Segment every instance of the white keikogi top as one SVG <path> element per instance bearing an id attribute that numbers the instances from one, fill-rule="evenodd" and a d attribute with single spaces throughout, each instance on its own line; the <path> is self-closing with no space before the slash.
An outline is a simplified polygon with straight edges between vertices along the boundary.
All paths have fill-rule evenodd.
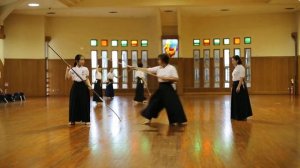
<path id="1" fill-rule="evenodd" d="M 80 67 L 76 66 L 69 70 L 69 74 L 71 75 L 73 81 L 81 82 L 82 80 L 73 72 L 75 71 L 84 81 L 88 78 L 89 74 L 89 71 L 87 67 L 82 66 Z"/>
<path id="2" fill-rule="evenodd" d="M 107 79 L 113 80 L 114 76 L 114 74 L 110 72 L 107 74 Z"/>
<path id="3" fill-rule="evenodd" d="M 232 73 L 232 81 L 239 81 L 240 79 L 245 77 L 245 68 L 241 65 L 237 65 L 234 69 Z"/>
<path id="4" fill-rule="evenodd" d="M 168 65 L 164 67 L 160 66 L 157 66 L 152 68 L 148 68 L 148 71 L 152 73 L 156 73 L 157 76 L 166 77 L 173 77 L 178 78 L 178 74 L 176 68 L 172 65 L 168 64 Z M 163 80 L 159 78 L 158 78 L 158 82 L 170 82 L 168 81 Z"/>
<path id="5" fill-rule="evenodd" d="M 102 79 L 102 75 L 101 72 L 96 71 L 96 78 L 97 80 L 101 80 Z"/>
<path id="6" fill-rule="evenodd" d="M 135 78 L 140 77 L 138 78 L 143 78 L 144 80 L 145 76 L 144 72 L 140 71 L 137 70 L 135 73 Z"/>

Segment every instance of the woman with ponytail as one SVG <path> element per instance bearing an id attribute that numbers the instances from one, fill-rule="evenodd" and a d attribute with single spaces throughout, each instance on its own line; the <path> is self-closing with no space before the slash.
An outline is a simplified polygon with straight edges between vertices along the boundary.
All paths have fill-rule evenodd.
<path id="1" fill-rule="evenodd" d="M 74 67 L 67 67 L 65 75 L 66 79 L 71 79 L 73 80 L 73 84 L 70 92 L 69 107 L 69 121 L 71 125 L 75 125 L 75 122 L 83 122 L 86 124 L 90 122 L 90 97 L 89 90 L 92 88 L 90 83 L 89 76 L 89 72 L 88 68 L 84 66 L 85 61 L 83 56 L 79 54 L 75 56 L 75 60 Z M 77 76 L 79 75 L 80 77 Z"/>
<path id="2" fill-rule="evenodd" d="M 232 86 L 231 107 L 231 119 L 238 120 L 247 120 L 248 117 L 252 116 L 252 110 L 250 101 L 247 88 L 245 81 L 245 69 L 243 65 L 242 66 L 242 61 L 240 57 L 238 56 L 233 56 L 232 59 L 232 63 L 234 67 L 234 69 L 232 73 L 232 80 L 233 82 Z"/>

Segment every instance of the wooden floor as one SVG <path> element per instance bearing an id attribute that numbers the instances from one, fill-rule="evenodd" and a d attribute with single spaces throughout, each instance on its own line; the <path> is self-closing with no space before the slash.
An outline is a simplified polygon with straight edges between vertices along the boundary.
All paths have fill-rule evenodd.
<path id="1" fill-rule="evenodd" d="M 238 122 L 230 120 L 230 96 L 218 95 L 214 96 L 203 95 L 199 96 L 187 96 L 181 97 L 189 121 L 187 126 L 183 127 L 176 126 L 169 127 L 165 112 L 150 126 L 140 125 L 143 119 L 138 113 L 145 105 L 133 106 L 132 97 L 118 97 L 107 103 L 111 105 L 122 118 L 122 123 L 104 107 L 95 107 L 94 102 L 91 114 L 91 126 L 79 125 L 68 127 L 68 98 L 38 98 L 30 99 L 23 103 L 0 104 L 0 168 L 12 167 L 74 167 L 151 168 L 169 167 L 174 168 L 216 168 L 220 167 L 237 168 L 247 167 L 252 168 L 293 168 L 300 167 L 300 97 L 292 98 L 288 96 L 268 96 L 256 95 L 251 97 L 254 116 L 247 121 Z"/>

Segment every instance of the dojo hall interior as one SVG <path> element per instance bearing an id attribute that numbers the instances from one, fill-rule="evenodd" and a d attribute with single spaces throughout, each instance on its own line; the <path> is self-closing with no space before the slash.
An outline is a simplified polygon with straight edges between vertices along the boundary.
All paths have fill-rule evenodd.
<path id="1" fill-rule="evenodd" d="M 0 81 L 1 95 L 19 93 L 24 93 L 23 99 L 0 103 L 0 167 L 103 167 L 146 168 L 150 167 L 175 168 L 295 168 L 300 167 L 300 61 L 299 57 L 300 5 L 299 0 L 135 0 L 129 1 L 119 0 L 0 0 Z M 127 65 L 137 66 L 137 62 L 142 62 L 144 67 L 157 66 L 157 56 L 167 50 L 175 53 L 169 62 L 176 67 L 179 77 L 176 88 L 188 120 L 185 126 L 170 126 L 165 109 L 150 125 L 142 125 L 144 118 L 139 114 L 148 104 L 135 104 L 133 100 L 136 84 L 134 73 Z M 90 105 L 90 124 L 69 125 L 69 97 L 72 81 L 65 79 L 66 64 L 57 56 L 55 51 L 69 64 L 73 65 L 75 54 L 82 54 L 85 58 L 85 66 L 89 69 L 91 82 L 95 82 L 95 72 L 98 65 L 102 68 L 103 92 L 106 86 L 107 71 L 111 68 L 116 76 L 113 83 L 116 95 L 113 100 L 103 96 L 104 102 L 99 105 L 92 101 L 92 91 Z M 231 92 L 233 67 L 231 57 L 238 54 L 242 59 L 246 72 L 245 80 L 249 93 L 253 114 L 247 121 L 239 121 L 231 120 Z M 147 100 L 158 87 L 157 78 L 147 74 L 145 93 Z M 121 121 L 116 117 L 111 108 L 120 116 Z"/>

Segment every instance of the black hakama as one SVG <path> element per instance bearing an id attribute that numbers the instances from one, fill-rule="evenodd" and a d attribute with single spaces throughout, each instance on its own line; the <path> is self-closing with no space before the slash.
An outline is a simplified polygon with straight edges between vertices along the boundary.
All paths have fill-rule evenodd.
<path id="1" fill-rule="evenodd" d="M 233 83 L 231 101 L 231 119 L 240 120 L 244 120 L 248 118 L 246 117 L 252 116 L 252 111 L 249 97 L 247 88 L 244 84 L 244 86 L 241 86 L 239 94 L 238 92 L 237 94 L 236 89 L 239 83 L 239 81 L 234 81 Z"/>
<path id="2" fill-rule="evenodd" d="M 94 91 L 102 98 L 103 98 L 102 89 L 102 81 L 97 79 L 97 81 L 94 85 Z M 102 101 L 94 92 L 93 97 L 93 101 L 99 102 L 103 102 Z"/>
<path id="3" fill-rule="evenodd" d="M 169 82 L 161 82 L 158 89 L 152 96 L 149 101 L 149 103 L 147 107 L 141 113 L 142 116 L 150 120 L 153 118 L 157 118 L 159 114 L 160 111 L 164 108 L 166 108 L 167 113 L 169 121 L 170 124 L 179 123 L 183 123 L 187 122 L 186 115 L 185 115 L 183 107 L 177 94 L 172 86 L 173 85 Z"/>
<path id="4" fill-rule="evenodd" d="M 90 122 L 90 99 L 89 90 L 85 83 L 86 82 L 78 82 L 74 81 L 70 93 L 69 112 L 69 121 L 72 122 L 76 122 L 74 121 L 80 122 L 78 121 L 86 122 Z"/>
<path id="5" fill-rule="evenodd" d="M 110 79 L 109 78 L 108 83 L 106 87 L 105 93 L 106 97 L 110 97 L 113 98 L 114 96 L 113 82 L 114 81 Z"/>
<path id="6" fill-rule="evenodd" d="M 146 99 L 144 95 L 144 84 L 142 78 L 137 77 L 137 83 L 135 92 L 135 96 L 134 101 L 141 102 L 143 102 L 145 99 L 146 101 Z"/>

